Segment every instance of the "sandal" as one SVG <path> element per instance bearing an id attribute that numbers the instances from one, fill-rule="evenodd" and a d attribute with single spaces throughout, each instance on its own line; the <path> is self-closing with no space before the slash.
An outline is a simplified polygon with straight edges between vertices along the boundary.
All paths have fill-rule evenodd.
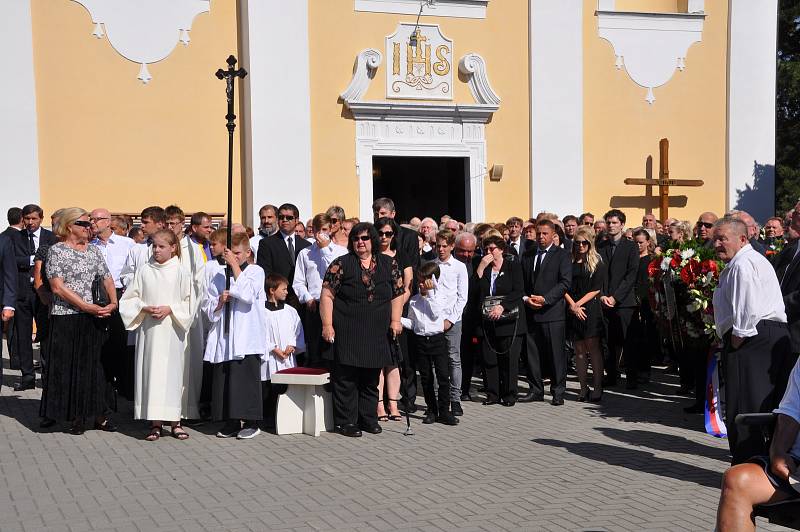
<path id="1" fill-rule="evenodd" d="M 157 441 L 161 437 L 162 433 L 162 426 L 153 426 L 150 431 L 148 435 L 144 439 L 147 441 Z"/>
<path id="2" fill-rule="evenodd" d="M 402 413 L 401 415 L 398 409 L 396 414 L 390 413 L 388 416 L 388 420 L 395 421 L 402 421 L 403 419 Z M 398 401 L 399 400 L 395 400 L 389 399 L 390 404 L 395 402 L 395 408 L 397 409 L 396 403 L 397 405 Z M 390 410 L 391 412 L 391 407 Z"/>
<path id="3" fill-rule="evenodd" d="M 379 415 L 378 417 L 378 421 L 381 422 L 385 422 L 389 420 L 390 418 L 390 416 L 383 414 L 385 415 Z"/>
<path id="4" fill-rule="evenodd" d="M 185 440 L 189 438 L 189 434 L 185 431 L 181 425 L 177 425 L 172 427 L 171 432 L 171 436 L 179 440 Z"/>

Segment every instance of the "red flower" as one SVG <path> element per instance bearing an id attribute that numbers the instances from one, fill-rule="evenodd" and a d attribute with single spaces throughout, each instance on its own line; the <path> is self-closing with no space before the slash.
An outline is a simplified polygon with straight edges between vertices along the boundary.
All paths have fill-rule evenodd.
<path id="1" fill-rule="evenodd" d="M 680 272 L 680 277 L 683 282 L 687 285 L 692 285 L 696 280 L 698 276 L 701 272 L 701 265 L 699 261 L 695 260 L 690 260 L 687 265 L 682 268 Z"/>
<path id="2" fill-rule="evenodd" d="M 660 265 L 663 259 L 657 258 L 652 260 L 649 264 L 647 268 L 648 276 L 653 279 L 660 271 Z"/>
<path id="3" fill-rule="evenodd" d="M 680 268 L 681 258 L 679 253 L 675 253 L 677 254 L 674 254 L 672 259 L 670 263 L 670 268 L 674 270 Z"/>
<path id="4" fill-rule="evenodd" d="M 706 259 L 700 263 L 701 273 L 705 274 L 711 272 L 716 276 L 718 273 L 718 267 L 716 261 L 710 259 Z"/>

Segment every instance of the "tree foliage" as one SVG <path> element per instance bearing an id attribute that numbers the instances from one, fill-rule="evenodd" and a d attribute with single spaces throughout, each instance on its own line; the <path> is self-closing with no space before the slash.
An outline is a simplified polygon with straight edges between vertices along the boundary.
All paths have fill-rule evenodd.
<path id="1" fill-rule="evenodd" d="M 800 0 L 781 0 L 778 24 L 778 48 L 776 111 L 776 209 L 778 213 L 784 213 L 793 207 L 800 198 Z"/>

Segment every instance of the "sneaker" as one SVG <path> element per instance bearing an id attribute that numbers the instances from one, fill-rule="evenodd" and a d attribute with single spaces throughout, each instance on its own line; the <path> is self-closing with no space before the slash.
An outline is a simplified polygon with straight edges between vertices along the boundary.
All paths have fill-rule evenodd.
<path id="1" fill-rule="evenodd" d="M 244 439 L 250 439 L 255 437 L 259 435 L 262 431 L 256 426 L 251 426 L 243 428 L 239 431 L 236 437 L 241 440 Z"/>
<path id="2" fill-rule="evenodd" d="M 228 422 L 221 430 L 217 432 L 216 436 L 220 438 L 229 438 L 236 437 L 242 429 L 241 428 L 241 423 L 237 421 L 235 422 Z"/>

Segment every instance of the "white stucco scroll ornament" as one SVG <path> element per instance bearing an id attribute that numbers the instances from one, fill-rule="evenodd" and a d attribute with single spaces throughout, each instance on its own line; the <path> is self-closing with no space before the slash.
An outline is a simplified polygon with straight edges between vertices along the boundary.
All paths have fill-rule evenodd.
<path id="1" fill-rule="evenodd" d="M 682 72 L 686 67 L 685 59 L 691 45 L 702 40 L 702 32 L 705 15 L 702 11 L 702 2 L 693 1 L 690 5 L 698 11 L 686 13 L 658 13 L 620 12 L 613 10 L 613 0 L 599 0 L 599 8 L 597 12 L 599 36 L 612 44 L 616 58 L 615 66 L 618 70 L 624 68 L 634 82 L 647 89 L 646 101 L 652 105 L 656 99 L 652 90 L 665 84 L 672 78 L 676 69 Z"/>
<path id="2" fill-rule="evenodd" d="M 141 65 L 137 78 L 146 85 L 152 78 L 146 66 L 162 60 L 169 56 L 178 44 L 188 45 L 190 41 L 189 34 L 195 16 L 210 11 L 210 0 L 73 0 L 86 8 L 95 24 L 93 35 L 99 39 L 106 36 L 114 49 L 125 58 Z"/>

